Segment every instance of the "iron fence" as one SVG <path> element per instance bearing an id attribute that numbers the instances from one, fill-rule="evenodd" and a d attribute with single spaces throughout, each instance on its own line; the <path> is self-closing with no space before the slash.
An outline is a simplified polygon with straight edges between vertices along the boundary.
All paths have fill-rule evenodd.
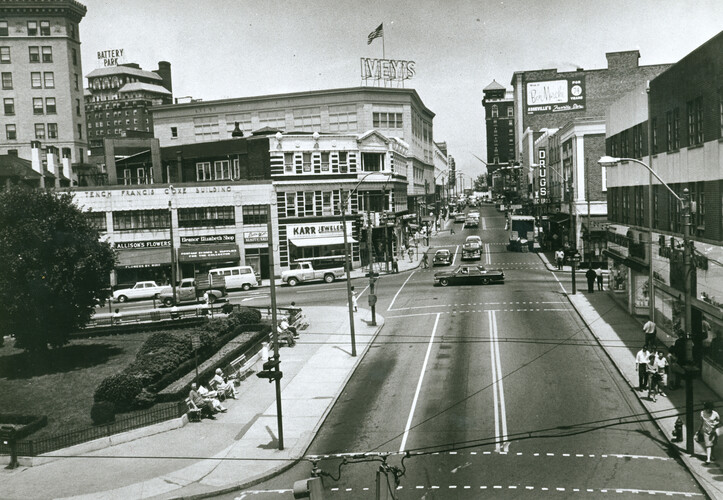
<path id="1" fill-rule="evenodd" d="M 45 438 L 33 439 L 22 439 L 17 442 L 17 456 L 35 456 L 86 442 L 158 423 L 175 418 L 181 417 L 187 410 L 186 402 L 182 402 L 159 404 L 147 410 L 137 412 L 127 417 L 108 424 L 100 425 L 78 430 L 63 434 L 49 436 Z M 10 455 L 10 447 L 0 441 L 0 454 Z"/>

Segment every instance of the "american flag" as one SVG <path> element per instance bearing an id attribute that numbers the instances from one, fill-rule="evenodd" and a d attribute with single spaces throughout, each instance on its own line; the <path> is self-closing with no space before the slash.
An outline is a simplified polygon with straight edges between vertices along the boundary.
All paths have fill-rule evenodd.
<path id="1" fill-rule="evenodd" d="M 372 32 L 368 35 L 368 45 L 371 44 L 374 39 L 379 37 L 383 37 L 383 23 L 382 23 Z"/>

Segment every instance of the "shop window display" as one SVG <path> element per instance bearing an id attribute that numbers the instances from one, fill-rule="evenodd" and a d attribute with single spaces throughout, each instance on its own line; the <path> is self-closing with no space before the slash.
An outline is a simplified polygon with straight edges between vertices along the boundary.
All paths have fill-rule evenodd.
<path id="1" fill-rule="evenodd" d="M 610 272 L 608 277 L 609 281 L 608 285 L 610 290 L 617 292 L 625 292 L 628 288 L 628 274 L 626 266 L 611 259 L 609 259 L 609 266 Z"/>

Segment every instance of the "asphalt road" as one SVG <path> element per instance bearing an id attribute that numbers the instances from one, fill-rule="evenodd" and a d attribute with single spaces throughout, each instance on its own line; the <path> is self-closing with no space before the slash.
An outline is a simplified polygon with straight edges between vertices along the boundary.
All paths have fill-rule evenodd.
<path id="1" fill-rule="evenodd" d="M 308 455 L 325 456 L 315 464 L 330 477 L 324 477 L 326 498 L 376 498 L 376 475 L 382 463 L 378 454 L 386 454 L 386 464 L 403 470 L 396 493 L 400 499 L 547 498 L 584 498 L 631 497 L 654 493 L 676 497 L 703 494 L 682 464 L 669 454 L 665 440 L 646 416 L 642 407 L 561 294 L 571 284 L 546 270 L 536 254 L 506 252 L 504 218 L 491 207 L 483 207 L 481 228 L 447 233 L 434 241 L 435 246 L 456 249 L 468 234 L 480 234 L 486 244 L 481 263 L 505 271 L 506 279 L 503 285 L 432 287 L 433 269 L 382 277 L 378 287 L 378 310 L 387 321 L 308 450 Z M 310 476 L 311 462 L 304 462 L 272 480 L 224 498 L 290 498 L 293 481 Z M 282 297 L 300 304 L 345 302 L 341 284 L 298 287 Z M 393 474 L 381 475 L 381 490 L 394 488 Z M 640 415 L 639 423 L 618 425 L 618 418 Z"/>

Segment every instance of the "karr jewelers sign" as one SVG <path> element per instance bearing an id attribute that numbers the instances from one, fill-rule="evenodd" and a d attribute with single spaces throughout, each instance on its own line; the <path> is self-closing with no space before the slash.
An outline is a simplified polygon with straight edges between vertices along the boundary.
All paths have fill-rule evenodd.
<path id="1" fill-rule="evenodd" d="M 333 222 L 314 223 L 302 224 L 291 224 L 287 225 L 287 237 L 298 239 L 320 237 L 324 237 L 343 236 L 343 227 L 341 222 L 337 221 Z M 352 223 L 347 220 L 347 234 L 352 235 Z"/>

